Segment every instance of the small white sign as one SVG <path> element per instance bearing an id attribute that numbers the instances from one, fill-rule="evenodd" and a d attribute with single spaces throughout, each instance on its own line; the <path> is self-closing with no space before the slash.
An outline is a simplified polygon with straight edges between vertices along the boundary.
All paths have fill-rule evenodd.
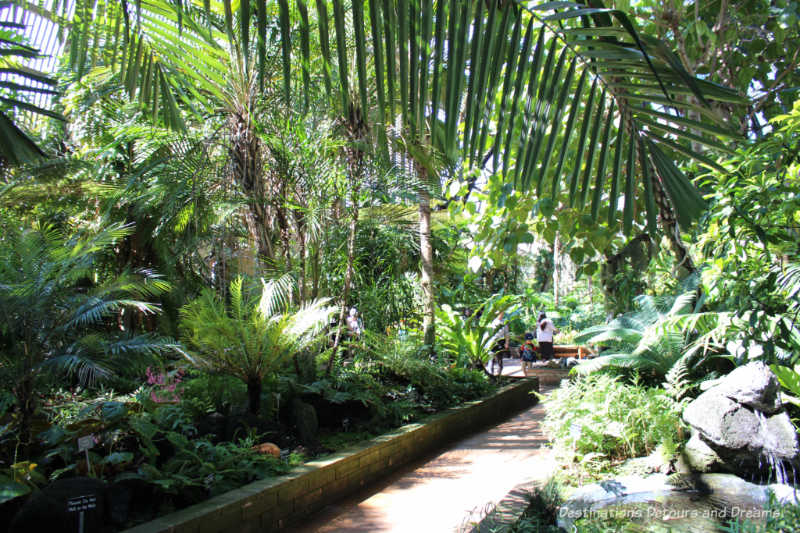
<path id="1" fill-rule="evenodd" d="M 97 498 L 95 494 L 90 494 L 81 496 L 74 497 L 67 500 L 67 512 L 72 513 L 85 511 L 97 508 Z"/>
<path id="2" fill-rule="evenodd" d="M 78 452 L 93 448 L 94 444 L 94 435 L 89 435 L 78 438 Z"/>

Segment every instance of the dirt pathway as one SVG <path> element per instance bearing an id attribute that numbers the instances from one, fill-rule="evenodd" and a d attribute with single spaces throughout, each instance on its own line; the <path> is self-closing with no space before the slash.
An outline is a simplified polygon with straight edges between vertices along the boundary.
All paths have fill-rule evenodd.
<path id="1" fill-rule="evenodd" d="M 538 404 L 489 429 L 454 443 L 450 448 L 411 464 L 349 499 L 327 507 L 314 516 L 311 522 L 295 530 L 304 533 L 343 532 L 387 532 L 432 533 L 469 530 L 469 524 L 480 520 L 488 509 L 501 500 L 518 484 L 547 479 L 555 466 L 540 425 L 545 413 L 542 403 Z M 552 389 L 553 385 L 542 385 L 541 390 L 545 393 Z M 503 374 L 514 372 L 508 366 Z"/>

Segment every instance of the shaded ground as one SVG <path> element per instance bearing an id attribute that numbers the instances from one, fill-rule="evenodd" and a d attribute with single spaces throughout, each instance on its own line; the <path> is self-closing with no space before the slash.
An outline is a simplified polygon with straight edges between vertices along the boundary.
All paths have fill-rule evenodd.
<path id="1" fill-rule="evenodd" d="M 304 533 L 342 532 L 379 532 L 383 531 L 423 533 L 468 530 L 470 523 L 479 521 L 488 509 L 501 500 L 516 486 L 548 478 L 554 464 L 540 423 L 544 416 L 544 407 L 540 404 L 512 416 L 505 421 L 482 432 L 454 443 L 450 448 L 408 465 L 382 481 L 337 504 L 326 507 L 307 524 L 294 530 Z M 520 375 L 519 361 L 506 360 L 503 374 Z M 552 390 L 553 386 L 544 384 L 541 392 Z"/>

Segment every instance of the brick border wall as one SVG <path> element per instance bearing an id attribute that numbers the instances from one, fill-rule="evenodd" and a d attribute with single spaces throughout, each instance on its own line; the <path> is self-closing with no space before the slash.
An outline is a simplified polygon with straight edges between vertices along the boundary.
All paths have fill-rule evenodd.
<path id="1" fill-rule="evenodd" d="M 288 525 L 308 519 L 309 515 L 390 473 L 402 465 L 458 438 L 501 420 L 525 407 L 535 404 L 537 399 L 529 391 L 539 390 L 539 379 L 533 377 L 508 385 L 486 399 L 471 402 L 430 416 L 418 423 L 410 424 L 320 460 L 312 461 L 294 469 L 287 475 L 257 481 L 195 505 L 127 530 L 126 533 L 153 533 L 160 532 L 177 533 L 262 532 L 282 529 Z"/>

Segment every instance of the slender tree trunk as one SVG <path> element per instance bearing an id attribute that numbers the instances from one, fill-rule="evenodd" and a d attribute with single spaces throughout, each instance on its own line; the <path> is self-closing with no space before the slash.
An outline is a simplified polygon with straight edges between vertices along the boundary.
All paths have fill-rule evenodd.
<path id="1" fill-rule="evenodd" d="M 431 217 L 430 196 L 425 186 L 427 176 L 423 168 L 418 166 L 419 177 L 422 185 L 419 195 L 419 225 L 421 268 L 421 285 L 423 296 L 423 319 L 424 343 L 430 347 L 431 354 L 435 354 L 435 298 L 433 284 L 433 251 L 431 239 Z"/>
<path id="2" fill-rule="evenodd" d="M 554 306 L 558 307 L 559 303 L 560 283 L 560 251 L 561 245 L 558 233 L 556 231 L 553 248 L 553 284 Z"/>
<path id="3" fill-rule="evenodd" d="M 366 126 L 361 117 L 360 111 L 356 108 L 351 108 L 349 113 L 347 126 L 349 146 L 345 149 L 348 173 L 351 203 L 351 215 L 348 239 L 348 254 L 342 299 L 336 333 L 332 352 L 327 364 L 326 374 L 330 374 L 342 335 L 346 310 L 349 302 L 351 285 L 354 271 L 355 249 L 355 240 L 359 215 L 359 194 L 365 171 L 364 166 L 364 153 L 358 146 L 366 136 L 367 132 Z"/>
<path id="4" fill-rule="evenodd" d="M 320 258 L 320 247 L 318 243 L 313 246 L 313 251 L 311 255 L 312 261 L 311 269 L 312 277 L 312 286 L 311 299 L 317 299 L 319 292 L 320 270 L 320 266 L 319 262 Z"/>
<path id="5" fill-rule="evenodd" d="M 247 383 L 248 405 L 248 412 L 257 415 L 260 411 L 262 383 L 260 378 L 251 378 Z"/>
<path id="6" fill-rule="evenodd" d="M 304 303 L 307 299 L 306 262 L 306 240 L 304 216 L 301 212 L 296 210 L 294 213 L 298 239 L 298 250 L 299 272 L 298 287 L 299 299 L 299 303 Z"/>
<path id="7" fill-rule="evenodd" d="M 687 274 L 693 274 L 697 269 L 686 247 L 681 240 L 680 229 L 672 206 L 664 191 L 659 179 L 652 179 L 655 200 L 658 206 L 660 222 L 664 233 L 668 240 L 670 248 L 676 260 L 676 266 L 674 270 L 685 269 Z"/>

